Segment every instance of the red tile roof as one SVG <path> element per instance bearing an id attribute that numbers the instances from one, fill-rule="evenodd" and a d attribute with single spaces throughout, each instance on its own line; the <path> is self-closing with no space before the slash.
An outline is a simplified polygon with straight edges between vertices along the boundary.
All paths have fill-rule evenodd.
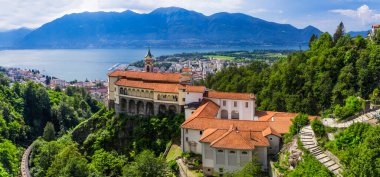
<path id="1" fill-rule="evenodd" d="M 210 143 L 210 146 L 215 148 L 238 149 L 253 149 L 257 146 L 269 146 L 269 142 L 266 136 L 273 135 L 280 137 L 284 134 L 289 132 L 289 128 L 292 124 L 292 119 L 298 114 L 294 113 L 290 113 L 266 111 L 257 111 L 258 121 L 248 120 L 242 120 L 222 119 L 216 118 L 219 110 L 219 106 L 211 100 L 205 99 L 202 105 L 181 125 L 181 128 L 200 130 L 205 131 L 200 139 L 200 142 Z M 312 119 L 316 117 L 308 117 Z M 232 125 L 233 129 L 230 129 Z"/>
<path id="2" fill-rule="evenodd" d="M 212 91 L 208 91 L 205 93 L 205 97 L 211 98 L 224 99 L 241 100 L 251 100 L 256 99 L 254 94 L 246 93 L 240 93 L 226 92 Z"/>
<path id="3" fill-rule="evenodd" d="M 182 72 L 191 72 L 191 69 L 189 68 L 184 68 L 183 67 Z"/>
<path id="4" fill-rule="evenodd" d="M 150 81 L 166 82 L 179 83 L 180 81 L 181 74 L 177 73 L 157 73 L 149 72 L 131 71 L 127 71 L 117 70 L 108 74 L 109 77 L 125 77 L 131 79 L 139 80 Z"/>
<path id="5" fill-rule="evenodd" d="M 200 93 L 204 93 L 206 89 L 206 87 L 204 86 L 196 86 L 186 85 L 186 92 L 191 92 Z"/>
<path id="6" fill-rule="evenodd" d="M 255 147 L 253 143 L 248 139 L 242 135 L 236 127 L 233 127 L 233 125 L 231 125 L 230 129 L 225 133 L 217 139 L 213 141 L 210 145 L 210 147 L 217 148 L 236 149 L 247 150 L 251 150 L 255 149 Z"/>
<path id="7" fill-rule="evenodd" d="M 184 86 L 180 84 L 161 83 L 156 83 L 148 82 L 133 80 L 123 79 L 119 79 L 115 84 L 119 86 L 124 86 L 136 88 L 140 88 L 153 90 L 158 92 L 173 93 L 178 93 L 180 89 L 184 89 Z"/>
<path id="8" fill-rule="evenodd" d="M 375 24 L 371 26 L 373 27 L 371 28 L 380 28 L 380 24 Z"/>
<path id="9" fill-rule="evenodd" d="M 270 135 L 275 135 L 279 137 L 281 137 L 281 134 L 279 133 L 269 126 L 270 127 L 267 127 L 264 131 L 263 129 L 262 134 L 264 137 Z"/>
<path id="10" fill-rule="evenodd" d="M 246 150 L 250 150 L 255 149 L 256 146 L 268 146 L 270 145 L 268 139 L 264 137 L 262 133 L 259 131 L 256 132 L 252 131 L 241 131 L 236 127 L 233 126 L 235 125 L 231 125 L 229 129 L 206 129 L 202 137 L 200 138 L 200 142 L 209 143 L 210 143 L 210 147 L 216 148 L 237 149 Z"/>

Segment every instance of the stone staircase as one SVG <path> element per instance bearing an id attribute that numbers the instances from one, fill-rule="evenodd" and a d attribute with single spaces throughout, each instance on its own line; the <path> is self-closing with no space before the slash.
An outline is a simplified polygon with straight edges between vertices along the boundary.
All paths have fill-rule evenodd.
<path id="1" fill-rule="evenodd" d="M 337 176 L 342 176 L 340 173 L 342 172 L 341 165 L 337 162 L 332 159 L 337 159 L 336 157 L 332 157 L 331 158 L 332 154 L 324 152 L 318 145 L 317 141 L 316 140 L 315 135 L 310 125 L 301 129 L 300 134 L 300 139 L 304 147 L 310 151 L 310 153 L 314 155 L 318 161 L 319 161 Z"/>

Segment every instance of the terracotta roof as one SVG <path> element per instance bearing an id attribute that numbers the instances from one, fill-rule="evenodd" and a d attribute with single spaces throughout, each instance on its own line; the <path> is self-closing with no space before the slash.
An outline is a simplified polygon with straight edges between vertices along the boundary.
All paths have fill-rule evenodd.
<path id="1" fill-rule="evenodd" d="M 375 24 L 371 26 L 373 27 L 371 28 L 380 28 L 380 24 Z"/>
<path id="2" fill-rule="evenodd" d="M 218 113 L 220 107 L 215 103 L 212 101 L 208 100 L 204 102 L 203 102 L 201 106 L 195 110 L 183 124 L 184 124 L 188 121 L 190 121 L 194 118 L 199 117 L 216 117 Z"/>
<path id="3" fill-rule="evenodd" d="M 210 147 L 217 148 L 236 149 L 248 150 L 252 150 L 256 148 L 255 147 L 253 143 L 248 139 L 244 138 L 237 128 L 232 125 L 231 125 L 230 129 L 220 137 L 214 141 L 210 144 Z"/>
<path id="4" fill-rule="evenodd" d="M 200 142 L 205 142 L 210 143 L 214 141 L 220 137 L 228 131 L 229 130 L 221 129 L 217 129 L 209 128 L 211 129 L 206 129 L 203 133 L 200 139 Z"/>
<path id="5" fill-rule="evenodd" d="M 127 71 L 117 70 L 108 74 L 109 77 L 125 77 L 129 79 L 139 80 L 150 81 L 168 82 L 179 83 L 180 81 L 181 74 L 177 73 L 157 73 L 149 72 L 131 71 Z"/>
<path id="6" fill-rule="evenodd" d="M 191 72 L 191 69 L 189 68 L 184 68 L 183 67 L 182 72 Z"/>
<path id="7" fill-rule="evenodd" d="M 206 89 L 206 87 L 204 86 L 196 86 L 186 85 L 186 92 L 191 92 L 200 93 L 204 93 Z"/>
<path id="8" fill-rule="evenodd" d="M 262 134 L 264 137 L 270 135 L 275 135 L 279 137 L 281 137 L 281 135 L 279 133 L 269 126 L 270 127 L 267 127 L 264 131 L 263 129 Z"/>
<path id="9" fill-rule="evenodd" d="M 268 139 L 264 137 L 262 133 L 259 131 L 241 131 L 237 129 L 238 128 L 233 126 L 235 125 L 231 125 L 229 129 L 206 129 L 203 135 L 200 139 L 200 142 L 209 143 L 210 143 L 210 146 L 216 148 L 235 149 L 250 150 L 255 148 L 255 146 L 268 146 L 270 145 Z"/>
<path id="10" fill-rule="evenodd" d="M 208 91 L 205 93 L 205 97 L 211 98 L 224 99 L 241 100 L 251 100 L 256 99 L 254 94 L 246 93 L 240 93 L 226 92 L 212 91 Z"/>
<path id="11" fill-rule="evenodd" d="M 185 87 L 179 84 L 160 83 L 155 83 L 140 81 L 124 79 L 119 79 L 115 84 L 119 86 L 124 86 L 138 88 L 148 89 L 153 90 L 159 92 L 172 93 L 176 93 L 180 92 L 178 90 L 182 89 Z"/>
<path id="12" fill-rule="evenodd" d="M 292 119 L 298 114 L 294 113 L 277 112 L 267 111 L 257 111 L 256 114 L 259 118 L 259 121 L 247 120 L 220 119 L 216 118 L 219 108 L 217 104 L 210 100 L 204 99 L 201 106 L 181 125 L 181 128 L 200 130 L 205 131 L 199 141 L 206 143 L 210 143 L 210 147 L 216 148 L 249 150 L 253 149 L 257 146 L 270 146 L 269 142 L 266 136 L 273 135 L 281 137 L 281 135 L 289 132 L 289 128 L 292 124 Z M 309 119 L 314 117 L 310 116 Z"/>
<path id="13" fill-rule="evenodd" d="M 204 104 L 197 109 L 195 111 L 181 126 L 181 128 L 184 128 L 200 130 L 205 130 L 210 128 L 219 129 L 228 129 L 232 125 L 236 126 L 239 130 L 246 131 L 264 131 L 266 128 L 271 127 L 271 131 L 277 134 L 283 134 L 288 132 L 290 127 L 292 123 L 292 118 L 298 114 L 292 113 L 286 113 L 270 112 L 271 111 L 265 112 L 258 112 L 260 116 L 264 116 L 269 117 L 267 120 L 264 120 L 260 117 L 258 121 L 246 120 L 219 119 L 216 117 L 219 110 L 219 106 L 211 100 L 206 100 Z M 275 117 L 274 121 L 270 120 L 270 116 L 277 114 L 280 116 Z"/>

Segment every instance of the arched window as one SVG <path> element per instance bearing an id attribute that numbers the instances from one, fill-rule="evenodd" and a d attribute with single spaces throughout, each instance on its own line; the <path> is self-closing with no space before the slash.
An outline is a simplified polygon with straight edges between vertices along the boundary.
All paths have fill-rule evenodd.
<path id="1" fill-rule="evenodd" d="M 123 88 L 120 87 L 119 92 L 119 94 L 124 94 Z"/>
<path id="2" fill-rule="evenodd" d="M 226 110 L 222 110 L 221 113 L 221 119 L 228 119 L 228 111 Z"/>

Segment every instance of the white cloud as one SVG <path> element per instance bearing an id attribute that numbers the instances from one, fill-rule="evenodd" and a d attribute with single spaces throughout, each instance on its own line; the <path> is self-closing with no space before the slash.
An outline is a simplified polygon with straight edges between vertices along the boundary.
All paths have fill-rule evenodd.
<path id="1" fill-rule="evenodd" d="M 361 20 L 361 21 L 363 25 L 367 25 L 375 22 L 379 20 L 380 20 L 380 13 L 379 13 L 376 11 L 369 8 L 370 7 L 366 5 L 362 5 L 362 6 L 355 10 L 347 9 L 341 9 L 331 10 L 331 12 L 338 13 L 345 16 Z"/>

